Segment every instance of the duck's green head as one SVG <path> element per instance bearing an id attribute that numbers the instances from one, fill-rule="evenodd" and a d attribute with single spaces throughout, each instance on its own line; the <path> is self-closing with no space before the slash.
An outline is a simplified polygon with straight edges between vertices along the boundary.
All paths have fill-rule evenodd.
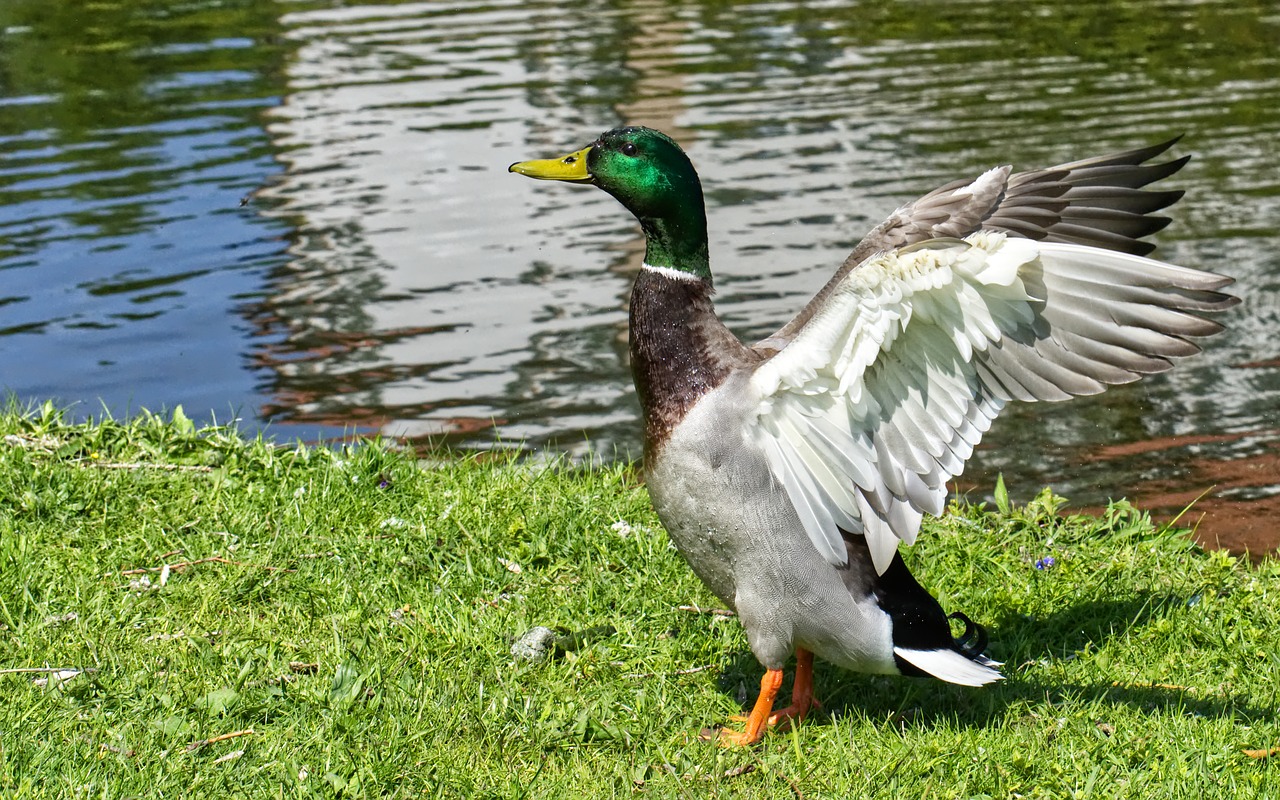
<path id="1" fill-rule="evenodd" d="M 522 162 L 510 165 L 509 171 L 539 179 L 592 184 L 613 195 L 640 221 L 647 240 L 645 262 L 651 266 L 668 267 L 710 280 L 705 213 L 700 181 L 689 159 L 673 139 L 658 131 L 642 127 L 624 127 L 608 131 L 587 147 L 559 158 Z"/>

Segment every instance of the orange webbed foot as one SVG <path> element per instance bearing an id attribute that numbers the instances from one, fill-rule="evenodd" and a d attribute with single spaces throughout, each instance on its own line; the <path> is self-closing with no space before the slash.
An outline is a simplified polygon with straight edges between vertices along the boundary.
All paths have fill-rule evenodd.
<path id="1" fill-rule="evenodd" d="M 802 721 L 812 708 L 821 706 L 813 695 L 812 667 L 813 657 L 811 652 L 797 648 L 797 666 L 792 695 L 792 705 L 772 713 L 772 706 L 782 682 L 782 670 L 767 670 L 762 679 L 760 694 L 750 714 L 745 716 L 737 715 L 730 717 L 731 721 L 744 723 L 742 731 L 725 728 L 703 731 L 699 738 L 706 740 L 717 739 L 722 746 L 731 747 L 750 745 L 759 742 L 768 728 L 778 726 L 783 730 L 789 729 L 792 724 Z"/>

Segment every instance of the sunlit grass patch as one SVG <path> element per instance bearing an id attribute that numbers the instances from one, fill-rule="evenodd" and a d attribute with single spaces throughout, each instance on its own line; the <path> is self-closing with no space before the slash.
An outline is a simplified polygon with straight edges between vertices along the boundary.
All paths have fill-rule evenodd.
<path id="1" fill-rule="evenodd" d="M 906 552 L 913 569 L 944 604 L 988 625 L 991 656 L 1006 662 L 1007 681 L 980 691 L 925 681 L 855 675 L 818 665 L 819 712 L 792 734 L 771 734 L 759 748 L 728 752 L 695 736 L 752 701 L 760 673 L 736 621 L 723 615 L 666 540 L 634 471 L 625 465 L 590 468 L 464 457 L 422 469 L 408 453 L 380 443 L 338 449 L 279 447 L 220 429 L 197 430 L 181 414 L 75 426 L 49 407 L 0 419 L 0 796 L 202 796 L 757 797 L 1267 797 L 1276 795 L 1277 700 L 1280 569 L 1203 551 L 1120 501 L 1100 517 L 1067 516 L 1049 492 L 1024 507 L 957 506 Z M 549 629 L 540 649 L 512 655 L 516 639 L 539 626 Z"/>

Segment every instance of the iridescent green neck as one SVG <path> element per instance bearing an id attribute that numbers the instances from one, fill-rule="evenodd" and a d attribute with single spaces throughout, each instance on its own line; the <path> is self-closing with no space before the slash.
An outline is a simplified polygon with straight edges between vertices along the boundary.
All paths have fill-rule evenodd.
<path id="1" fill-rule="evenodd" d="M 665 267 L 689 273 L 705 280 L 711 281 L 706 221 L 700 189 L 696 196 L 696 202 L 689 202 L 689 207 L 669 216 L 639 219 L 646 238 L 645 263 L 650 266 Z"/>

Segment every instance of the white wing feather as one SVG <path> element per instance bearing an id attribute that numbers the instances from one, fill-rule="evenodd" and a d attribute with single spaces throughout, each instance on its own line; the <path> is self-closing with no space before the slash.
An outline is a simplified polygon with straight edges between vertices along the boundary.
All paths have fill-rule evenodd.
<path id="1" fill-rule="evenodd" d="M 947 482 L 958 474 L 1007 400 L 1054 400 L 1092 393 L 1172 366 L 1169 358 L 1199 352 L 1185 337 L 1215 333 L 1221 326 L 1188 312 L 1220 310 L 1234 299 L 1215 293 L 1228 279 L 1139 257 L 1080 245 L 1040 243 L 982 231 L 963 240 L 935 240 L 876 256 L 849 272 L 795 338 L 751 376 L 760 399 L 751 433 L 794 505 L 813 545 L 831 564 L 844 565 L 847 553 L 840 529 L 865 536 L 878 572 L 886 570 L 900 541 L 914 542 L 924 513 L 940 514 L 945 504 Z"/>

